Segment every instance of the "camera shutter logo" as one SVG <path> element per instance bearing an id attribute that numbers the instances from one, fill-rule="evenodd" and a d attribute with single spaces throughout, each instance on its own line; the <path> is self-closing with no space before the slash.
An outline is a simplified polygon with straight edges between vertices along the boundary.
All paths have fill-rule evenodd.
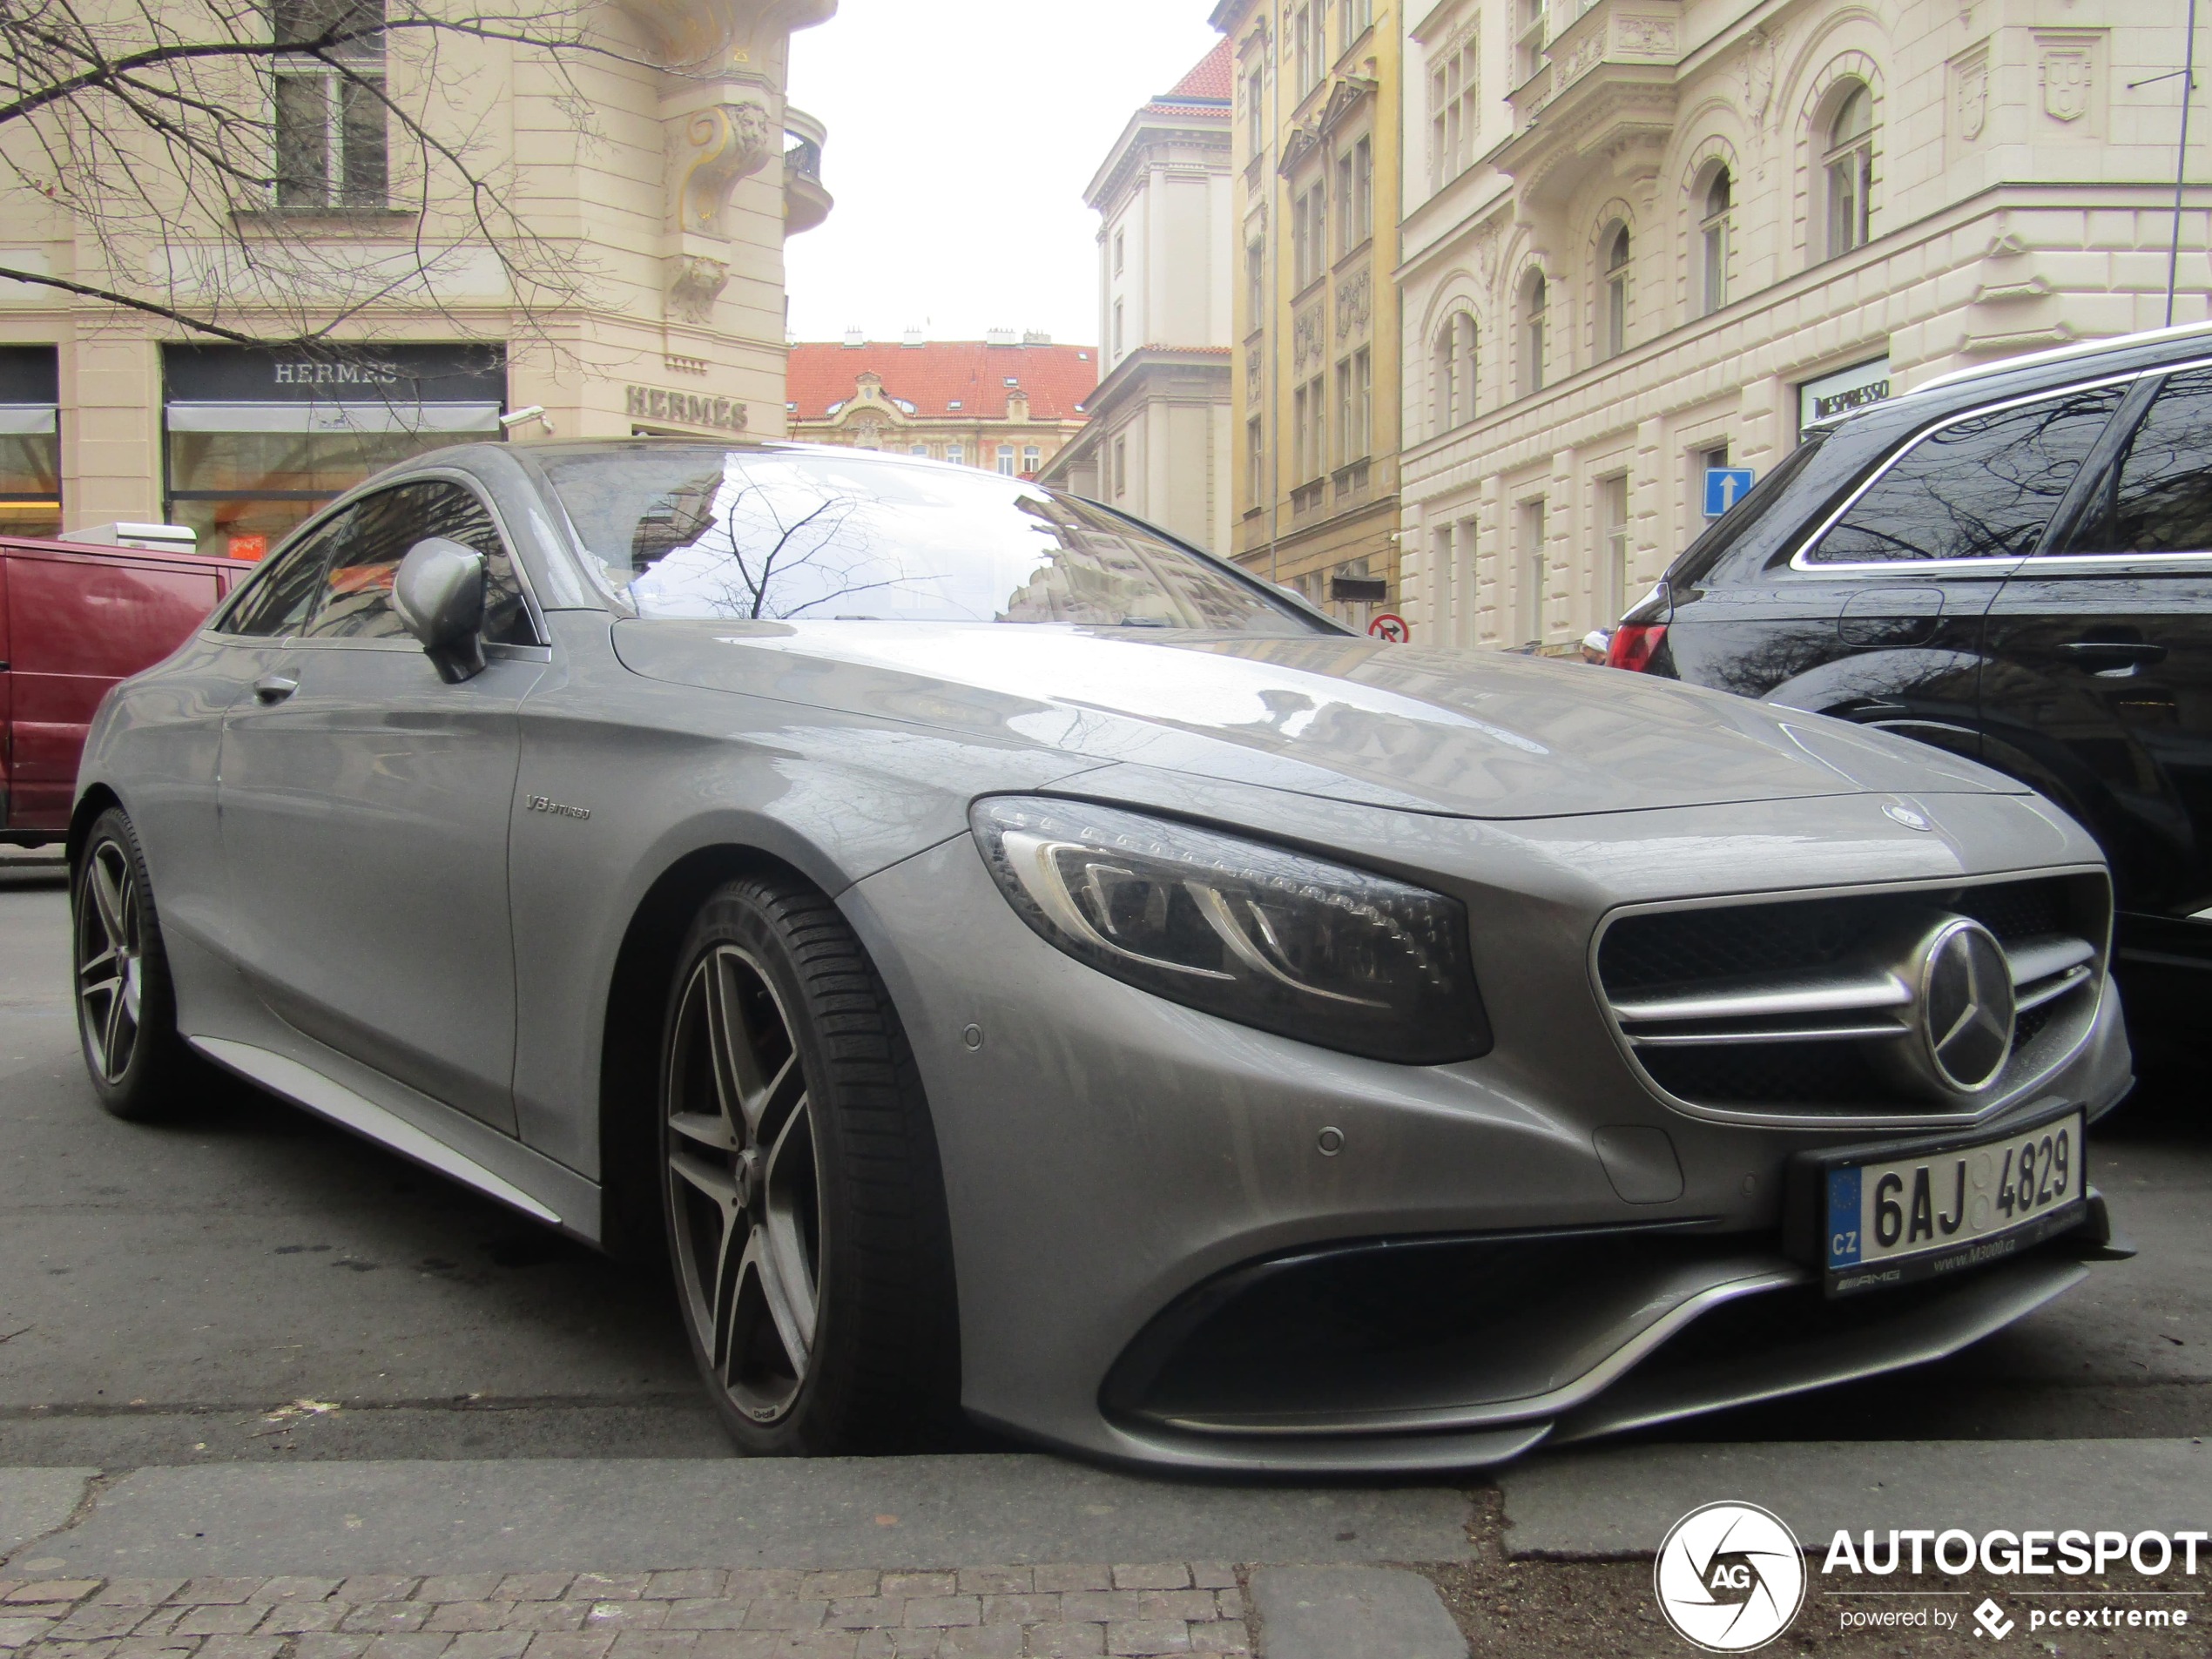
<path id="1" fill-rule="evenodd" d="M 1661 1611 L 1676 1632 L 1696 1647 L 1713 1653 L 1743 1653 L 1764 1646 L 1785 1631 L 1804 1603 L 1807 1576 L 1801 1548 L 1788 1526 L 1770 1512 L 1752 1504 L 1718 1501 L 1689 1512 L 1674 1525 L 1662 1543 L 1654 1568 L 1655 1592 Z"/>

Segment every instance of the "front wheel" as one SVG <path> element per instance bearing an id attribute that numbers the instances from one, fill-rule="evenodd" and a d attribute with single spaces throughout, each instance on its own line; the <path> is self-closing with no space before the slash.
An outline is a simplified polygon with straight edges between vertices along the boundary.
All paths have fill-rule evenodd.
<path id="1" fill-rule="evenodd" d="M 175 997 L 145 860 L 129 818 L 119 807 L 109 807 L 93 823 L 75 873 L 72 894 L 72 965 L 81 1046 L 91 1080 L 104 1108 L 118 1117 L 143 1122 L 172 1116 L 196 1085 L 201 1074 L 177 1029 Z"/>
<path id="2" fill-rule="evenodd" d="M 749 877 L 725 884 L 706 900 L 683 944 L 666 1012 L 661 1069 L 664 1215 L 680 1299 L 695 1357 L 732 1438 L 750 1453 L 824 1455 L 911 1449 L 944 1432 L 957 1413 L 957 1345 L 948 1232 L 930 1116 L 897 1015 L 858 941 L 827 900 L 795 882 Z"/>

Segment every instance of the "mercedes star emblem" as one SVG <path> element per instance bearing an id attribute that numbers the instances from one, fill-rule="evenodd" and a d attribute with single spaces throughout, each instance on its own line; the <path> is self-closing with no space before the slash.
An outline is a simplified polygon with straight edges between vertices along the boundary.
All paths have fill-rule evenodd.
<path id="1" fill-rule="evenodd" d="M 2002 947 L 1986 927 L 1971 919 L 1953 917 L 1938 927 L 1921 946 L 1919 982 L 1919 1024 L 1925 1056 L 1937 1082 L 1960 1095 L 1978 1093 L 1995 1082 L 2012 1051 L 2015 1005 L 2010 968 Z"/>

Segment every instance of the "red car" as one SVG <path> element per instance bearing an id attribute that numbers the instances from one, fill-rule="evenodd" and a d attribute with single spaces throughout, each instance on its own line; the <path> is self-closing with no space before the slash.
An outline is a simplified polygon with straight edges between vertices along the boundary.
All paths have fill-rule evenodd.
<path id="1" fill-rule="evenodd" d="M 0 539 L 0 844 L 35 846 L 60 839 L 66 829 L 82 745 L 99 699 L 111 685 L 163 659 L 195 631 L 219 601 L 254 565 L 229 558 L 69 542 Z"/>

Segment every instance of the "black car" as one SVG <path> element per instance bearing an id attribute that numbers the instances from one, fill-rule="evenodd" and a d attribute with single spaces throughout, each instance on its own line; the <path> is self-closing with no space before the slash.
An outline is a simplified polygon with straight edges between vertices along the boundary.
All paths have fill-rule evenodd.
<path id="1" fill-rule="evenodd" d="M 2191 326 L 2040 354 L 1954 374 L 1808 432 L 1800 446 L 1676 560 L 1662 583 L 1622 619 L 1611 662 L 1906 734 L 2009 772 L 2067 808 L 2098 838 L 2112 862 L 2118 907 L 2117 960 L 2139 1034 L 2203 1039 L 2196 1026 L 2212 988 L 2212 327 Z"/>

